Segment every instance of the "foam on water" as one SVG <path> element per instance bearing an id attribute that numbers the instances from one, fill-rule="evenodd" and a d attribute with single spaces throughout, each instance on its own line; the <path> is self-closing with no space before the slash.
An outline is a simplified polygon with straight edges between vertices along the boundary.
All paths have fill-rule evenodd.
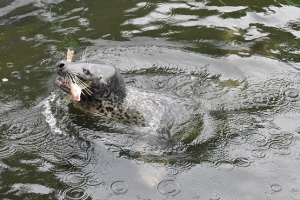
<path id="1" fill-rule="evenodd" d="M 56 96 L 55 93 L 51 93 L 51 95 L 42 102 L 44 110 L 42 113 L 46 118 L 45 120 L 48 124 L 52 132 L 52 133 L 57 134 L 63 134 L 63 132 L 57 125 L 56 119 L 52 112 L 51 107 L 51 102 L 53 102 L 54 101 Z"/>

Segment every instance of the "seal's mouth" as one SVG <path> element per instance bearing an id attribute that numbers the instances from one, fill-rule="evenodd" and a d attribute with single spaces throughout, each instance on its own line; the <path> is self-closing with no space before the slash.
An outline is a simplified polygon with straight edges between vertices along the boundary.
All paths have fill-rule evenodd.
<path id="1" fill-rule="evenodd" d="M 57 77 L 55 82 L 58 86 L 59 87 L 65 92 L 67 93 L 71 93 L 71 89 L 69 84 L 66 80 L 59 76 Z"/>
<path id="2" fill-rule="evenodd" d="M 72 80 L 64 78 L 59 76 L 56 80 L 56 84 L 65 92 L 71 94 L 72 94 L 72 96 L 75 101 L 79 101 L 81 100 L 80 96 L 82 95 L 80 94 L 85 94 L 81 91 L 87 91 L 85 92 L 89 94 L 91 93 L 89 89 L 88 90 L 89 84 L 86 83 L 81 81 L 78 83 L 74 83 Z"/>

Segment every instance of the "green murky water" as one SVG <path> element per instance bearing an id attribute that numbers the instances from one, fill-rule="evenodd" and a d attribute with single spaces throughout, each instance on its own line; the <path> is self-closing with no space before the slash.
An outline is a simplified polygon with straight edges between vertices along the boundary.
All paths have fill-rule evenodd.
<path id="1" fill-rule="evenodd" d="M 84 0 L 69 1 L 57 0 L 32 1 L 2 0 L 0 4 L 0 132 L 0 199 L 115 199 L 146 200 L 169 199 L 232 200 L 281 199 L 300 200 L 300 144 L 299 140 L 300 126 L 300 22 L 300 3 L 296 0 L 236 1 L 230 0 L 208 1 L 106 1 Z M 90 115 L 65 102 L 62 92 L 53 84 L 56 78 L 55 63 L 65 58 L 67 47 L 76 50 L 75 61 L 85 53 L 88 59 L 105 60 L 116 66 L 125 77 L 129 90 L 146 96 L 141 104 L 149 98 L 165 99 L 164 103 L 170 107 L 175 121 L 169 121 L 165 131 L 172 137 L 168 140 L 161 136 L 159 130 L 165 119 L 163 114 L 149 113 L 153 120 L 145 127 L 133 127 L 99 116 Z"/>

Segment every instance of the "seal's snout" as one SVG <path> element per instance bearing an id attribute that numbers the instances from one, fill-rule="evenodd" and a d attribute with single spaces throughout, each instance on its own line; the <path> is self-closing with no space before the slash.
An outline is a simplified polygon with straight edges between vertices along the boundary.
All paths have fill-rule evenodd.
<path id="1" fill-rule="evenodd" d="M 56 66 L 57 66 L 57 70 L 61 71 L 65 68 L 66 64 L 64 61 L 59 61 L 61 62 L 58 62 Z"/>

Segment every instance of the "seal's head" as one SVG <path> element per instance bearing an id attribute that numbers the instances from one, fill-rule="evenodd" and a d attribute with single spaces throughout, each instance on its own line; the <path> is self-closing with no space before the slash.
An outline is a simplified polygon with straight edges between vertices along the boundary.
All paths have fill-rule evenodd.
<path id="1" fill-rule="evenodd" d="M 83 109 L 97 113 L 99 113 L 112 118 L 118 119 L 124 122 L 135 123 L 140 123 L 144 120 L 142 114 L 123 105 L 123 102 L 126 95 L 125 81 L 117 69 L 113 66 L 98 62 L 85 62 L 81 61 L 77 62 L 70 62 L 62 61 L 57 63 L 57 74 L 61 77 L 61 81 L 57 80 L 58 86 L 65 92 L 72 94 L 73 98 L 79 105 Z"/>
<path id="2" fill-rule="evenodd" d="M 60 82 L 58 82 L 60 88 L 64 91 L 73 95 L 74 100 L 83 102 L 87 100 L 97 99 L 102 100 L 106 99 L 110 99 L 116 102 L 122 102 L 125 97 L 126 93 L 125 88 L 125 83 L 123 78 L 115 67 L 103 63 L 97 62 L 90 63 L 84 62 L 71 62 L 61 61 L 57 63 L 57 74 L 64 79 Z"/>

